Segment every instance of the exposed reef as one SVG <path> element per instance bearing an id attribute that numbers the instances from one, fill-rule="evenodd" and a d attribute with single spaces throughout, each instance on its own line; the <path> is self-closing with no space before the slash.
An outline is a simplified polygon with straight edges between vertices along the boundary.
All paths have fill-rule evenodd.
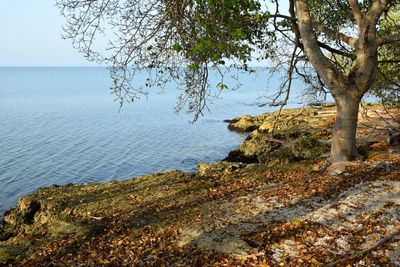
<path id="1" fill-rule="evenodd" d="M 76 185 L 72 184 L 42 188 L 20 199 L 17 206 L 7 211 L 0 225 L 0 264 L 14 266 L 248 266 L 351 266 L 400 266 L 400 235 L 400 149 L 387 143 L 386 131 L 379 116 L 362 117 L 363 108 L 360 114 L 359 140 L 360 160 L 331 167 L 327 161 L 335 111 L 334 107 L 283 110 L 278 120 L 275 113 L 239 117 L 230 121 L 229 128 L 249 133 L 249 137 L 222 162 L 199 164 L 196 172 L 188 173 L 173 170 L 163 173 L 156 173 L 128 180 Z M 379 113 L 379 107 L 373 107 Z"/>

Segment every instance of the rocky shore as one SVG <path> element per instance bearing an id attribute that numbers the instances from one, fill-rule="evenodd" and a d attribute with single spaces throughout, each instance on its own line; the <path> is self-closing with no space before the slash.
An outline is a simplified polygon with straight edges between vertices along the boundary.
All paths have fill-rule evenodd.
<path id="1" fill-rule="evenodd" d="M 245 141 L 222 162 L 199 164 L 197 172 L 186 173 L 175 170 L 153 174 L 128 180 L 94 184 L 54 186 L 39 189 L 30 195 L 20 198 L 18 205 L 7 212 L 0 224 L 0 264 L 14 266 L 255 266 L 400 266 L 400 148 L 387 143 L 387 122 L 396 125 L 397 110 L 390 116 L 378 105 L 361 109 L 358 136 L 360 159 L 354 162 L 332 166 L 328 162 L 330 139 L 335 119 L 335 107 L 330 105 L 319 108 L 311 108 L 283 110 L 278 118 L 276 113 L 254 116 L 242 116 L 229 121 L 229 129 L 250 133 Z"/>

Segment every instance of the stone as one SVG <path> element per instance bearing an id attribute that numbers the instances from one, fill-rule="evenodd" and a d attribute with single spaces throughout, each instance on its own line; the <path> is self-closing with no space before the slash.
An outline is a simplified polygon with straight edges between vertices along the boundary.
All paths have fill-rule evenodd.
<path id="1" fill-rule="evenodd" d="M 228 129 L 229 129 L 233 131 L 246 132 L 250 132 L 256 129 L 258 129 L 261 124 L 261 120 L 256 117 L 254 117 L 249 115 L 245 115 L 234 119 L 229 122 Z"/>
<path id="2" fill-rule="evenodd" d="M 234 162 L 230 162 L 222 161 L 224 162 L 206 163 L 200 163 L 197 168 L 197 172 L 199 176 L 210 176 L 221 174 L 228 174 L 236 170 L 244 167 L 245 166 L 241 163 Z"/>
<path id="3" fill-rule="evenodd" d="M 19 255 L 23 253 L 26 249 L 26 248 L 20 246 L 14 245 L 0 245 L 0 262 L 3 261 L 14 258 Z"/>
<path id="4" fill-rule="evenodd" d="M 24 219 L 24 222 L 27 223 L 32 223 L 33 221 L 33 219 L 37 211 L 38 212 L 40 210 L 41 206 L 40 202 L 36 200 L 32 199 L 28 197 L 21 197 L 18 204 L 18 210 Z"/>
<path id="5" fill-rule="evenodd" d="M 257 130 L 253 131 L 251 135 L 242 143 L 238 149 L 231 151 L 225 160 L 233 162 L 256 163 L 284 163 L 315 159 L 326 153 L 330 149 L 327 145 L 321 142 L 309 133 L 304 135 L 298 131 L 297 133 L 292 129 L 294 131 L 289 131 L 291 136 L 279 135 L 272 136 L 269 134 L 265 134 Z M 280 138 L 275 138 L 276 136 Z"/>

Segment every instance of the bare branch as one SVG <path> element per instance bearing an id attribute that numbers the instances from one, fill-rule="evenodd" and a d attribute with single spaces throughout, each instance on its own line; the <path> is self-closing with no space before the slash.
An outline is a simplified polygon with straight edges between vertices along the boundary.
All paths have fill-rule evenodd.
<path id="1" fill-rule="evenodd" d="M 391 1 L 392 0 L 374 0 L 371 6 L 366 15 L 367 15 L 367 17 L 371 19 L 373 24 L 376 24 L 382 14 L 389 5 Z"/>
<path id="2" fill-rule="evenodd" d="M 284 100 L 280 103 L 280 107 L 273 124 L 272 129 L 272 133 L 274 132 L 276 125 L 276 124 L 284 106 L 286 106 L 290 95 L 292 84 L 293 79 L 293 75 L 295 68 L 297 55 L 297 51 L 298 47 L 296 46 L 295 46 L 292 53 L 288 70 L 287 75 L 287 83 L 286 94 Z M 283 87 L 281 87 L 281 92 L 283 89 Z"/>
<path id="3" fill-rule="evenodd" d="M 329 38 L 339 40 L 344 42 L 353 47 L 355 47 L 357 40 L 340 32 L 336 31 L 334 31 L 326 27 L 321 23 L 315 22 L 312 23 L 314 29 L 315 29 L 327 35 Z"/>
<path id="4" fill-rule="evenodd" d="M 394 59 L 392 60 L 381 60 L 377 62 L 380 64 L 393 64 L 400 63 L 400 59 Z"/>
<path id="5" fill-rule="evenodd" d="M 353 54 L 345 52 L 341 50 L 336 49 L 324 43 L 318 41 L 318 46 L 334 54 L 337 54 L 351 59 L 354 60 L 356 59 L 356 56 Z"/>
<path id="6" fill-rule="evenodd" d="M 350 0 L 348 1 L 352 9 L 354 18 L 356 21 L 358 25 L 360 25 L 362 18 L 363 15 L 360 8 L 359 4 L 357 0 Z"/>
<path id="7" fill-rule="evenodd" d="M 384 36 L 378 38 L 378 44 L 379 46 L 396 42 L 399 42 L 400 40 L 400 33 L 395 33 L 397 34 L 393 34 Z"/>
<path id="8" fill-rule="evenodd" d="M 318 44 L 317 40 L 313 31 L 311 15 L 310 16 L 308 5 L 306 1 L 302 0 L 296 2 L 296 7 L 298 18 L 298 23 L 300 32 L 307 56 L 310 61 L 317 70 L 324 82 L 324 83 L 329 84 L 333 94 L 341 94 L 343 89 L 344 89 L 343 85 L 346 84 L 347 79 L 329 60 L 322 52 Z"/>
<path id="9" fill-rule="evenodd" d="M 380 240 L 374 245 L 370 248 L 355 252 L 346 254 L 342 259 L 336 260 L 324 266 L 328 267 L 332 267 L 343 264 L 351 260 L 357 259 L 361 258 L 375 250 L 379 247 L 391 241 L 396 238 L 400 235 L 400 231 L 397 231 L 388 236 L 387 236 Z"/>

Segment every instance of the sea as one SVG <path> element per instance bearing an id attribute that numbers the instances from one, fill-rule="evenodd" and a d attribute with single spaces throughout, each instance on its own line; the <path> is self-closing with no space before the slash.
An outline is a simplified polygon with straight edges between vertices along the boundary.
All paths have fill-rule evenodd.
<path id="1" fill-rule="evenodd" d="M 150 88 L 148 96 L 131 103 L 126 103 L 121 107 L 110 90 L 111 80 L 107 68 L 99 67 L 1 67 L 0 73 L 0 218 L 7 209 L 17 204 L 18 198 L 39 188 L 55 184 L 105 182 L 105 181 L 129 179 L 137 176 L 174 169 L 185 171 L 193 171 L 200 162 L 214 162 L 224 159 L 228 153 L 242 142 L 247 135 L 229 131 L 224 120 L 247 114 L 253 115 L 274 110 L 270 105 L 264 105 L 275 91 L 281 81 L 280 77 L 269 77 L 268 70 L 263 68 L 256 68 L 254 73 L 242 73 L 234 70 L 225 77 L 230 88 L 221 91 L 218 98 L 208 103 L 208 109 L 195 123 L 191 123 L 194 114 L 187 114 L 186 110 L 176 113 L 175 109 L 177 98 L 181 92 L 174 83 L 166 84 L 164 88 Z M 304 86 L 298 83 L 294 87 L 297 94 L 290 100 L 289 107 L 298 105 L 303 102 L 302 92 Z M 219 81 L 216 75 L 210 75 L 212 86 L 216 86 Z M 230 76 L 239 74 L 239 83 Z M 139 73 L 139 79 L 145 79 L 145 73 Z"/>

